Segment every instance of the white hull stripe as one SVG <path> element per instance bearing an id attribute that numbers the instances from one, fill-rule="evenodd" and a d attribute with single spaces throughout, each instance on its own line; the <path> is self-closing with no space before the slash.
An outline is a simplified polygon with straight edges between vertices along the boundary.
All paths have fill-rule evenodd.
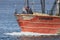
<path id="1" fill-rule="evenodd" d="M 44 29 L 56 29 L 58 28 L 46 27 L 31 27 L 21 26 L 24 28 L 33 28 Z"/>
<path id="2" fill-rule="evenodd" d="M 23 21 L 24 24 L 25 22 L 37 24 L 39 23 L 39 24 L 43 23 L 44 24 L 51 24 L 60 25 L 60 22 L 33 22 Z"/>
<path id="3" fill-rule="evenodd" d="M 49 24 L 60 24 L 60 22 L 53 22 L 55 23 L 51 22 L 52 23 L 48 22 L 30 22 L 33 23 L 38 23 Z"/>

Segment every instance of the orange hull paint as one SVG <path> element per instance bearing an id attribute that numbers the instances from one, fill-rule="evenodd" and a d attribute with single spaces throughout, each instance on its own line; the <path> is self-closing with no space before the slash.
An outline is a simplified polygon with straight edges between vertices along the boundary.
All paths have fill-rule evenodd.
<path id="1" fill-rule="evenodd" d="M 28 19 L 23 19 L 26 17 L 20 16 L 18 14 L 17 18 L 19 18 L 17 20 L 19 25 L 21 29 L 21 31 L 26 32 L 30 32 L 41 33 L 54 34 L 58 33 L 60 28 L 60 17 L 47 16 L 33 16 L 31 17 L 27 16 L 31 19 L 26 18 Z M 25 14 L 25 16 L 26 16 L 26 15 Z"/>

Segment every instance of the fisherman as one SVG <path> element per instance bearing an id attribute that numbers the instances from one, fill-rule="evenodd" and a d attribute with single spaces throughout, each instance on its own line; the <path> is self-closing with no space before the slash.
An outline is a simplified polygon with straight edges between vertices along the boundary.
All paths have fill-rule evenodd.
<path id="1" fill-rule="evenodd" d="M 33 14 L 32 9 L 31 11 L 31 7 L 30 9 L 29 6 L 23 8 L 23 13 L 29 14 Z"/>

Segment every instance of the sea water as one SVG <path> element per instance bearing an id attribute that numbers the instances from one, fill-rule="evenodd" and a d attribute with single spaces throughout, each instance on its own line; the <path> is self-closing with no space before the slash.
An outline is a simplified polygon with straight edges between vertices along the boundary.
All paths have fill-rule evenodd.
<path id="1" fill-rule="evenodd" d="M 16 20 L 16 16 L 15 18 L 14 13 L 16 8 L 21 12 L 23 10 L 21 10 L 24 4 L 23 3 L 24 0 L 0 0 L 0 40 L 22 40 L 18 37 L 21 37 L 19 36 L 25 33 L 23 33 L 21 34 L 19 25 L 18 24 Z M 60 40 L 60 36 L 57 36 L 59 37 L 50 38 L 40 39 L 43 40 Z M 46 8 L 49 9 L 49 6 Z M 35 7 L 38 8 L 38 6 Z M 34 35 L 33 32 L 32 35 Z M 29 34 L 31 34 L 30 32 Z M 38 1 L 37 0 L 37 2 L 38 2 Z M 51 2 L 51 1 L 50 0 L 50 2 Z M 26 32 L 26 34 L 27 34 L 27 33 Z"/>

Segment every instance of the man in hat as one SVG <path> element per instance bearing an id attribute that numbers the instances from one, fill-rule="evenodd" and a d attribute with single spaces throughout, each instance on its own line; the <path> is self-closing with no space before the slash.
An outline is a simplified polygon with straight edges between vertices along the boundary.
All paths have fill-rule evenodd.
<path id="1" fill-rule="evenodd" d="M 30 9 L 29 6 L 23 8 L 23 13 L 29 14 L 33 14 L 32 9 L 31 11 L 31 7 Z"/>

